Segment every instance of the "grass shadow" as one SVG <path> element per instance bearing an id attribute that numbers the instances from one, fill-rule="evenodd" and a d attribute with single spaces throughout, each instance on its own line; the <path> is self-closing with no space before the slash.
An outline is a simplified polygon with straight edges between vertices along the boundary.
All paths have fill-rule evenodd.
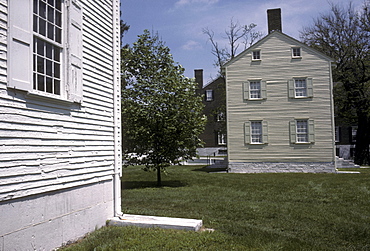
<path id="1" fill-rule="evenodd" d="M 188 184 L 178 180 L 171 180 L 169 181 L 162 181 L 162 186 L 160 187 L 157 186 L 157 182 L 155 181 L 122 181 L 121 184 L 121 188 L 124 189 L 135 189 L 154 188 L 162 188 L 169 187 L 171 188 L 184 187 Z"/>
<path id="2" fill-rule="evenodd" d="M 210 173 L 223 172 L 227 172 L 227 168 L 214 168 L 206 166 L 205 166 L 201 168 L 194 169 L 191 171 L 197 171 Z"/>

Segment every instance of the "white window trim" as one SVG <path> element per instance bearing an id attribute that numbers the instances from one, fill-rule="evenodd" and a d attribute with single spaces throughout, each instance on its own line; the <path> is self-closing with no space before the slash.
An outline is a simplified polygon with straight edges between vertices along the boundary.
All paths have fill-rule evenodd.
<path id="1" fill-rule="evenodd" d="M 220 145 L 225 145 L 227 144 L 226 139 L 227 139 L 226 134 L 224 134 L 219 131 L 217 133 L 217 142 L 218 140 L 217 144 Z"/>
<path id="2" fill-rule="evenodd" d="M 63 0 L 62 13 L 62 46 L 58 46 L 62 49 L 61 58 L 61 73 L 60 94 L 53 94 L 33 89 L 33 43 L 34 38 L 33 25 L 33 0 L 9 0 L 8 15 L 9 28 L 8 45 L 9 60 L 8 69 L 8 88 L 27 92 L 26 96 L 48 102 L 54 99 L 56 103 L 64 102 L 67 103 L 73 102 L 82 103 L 82 22 L 82 6 L 78 0 Z M 46 38 L 45 41 L 50 41 Z"/>
<path id="3" fill-rule="evenodd" d="M 314 120 L 305 118 L 295 118 L 295 119 L 289 122 L 290 128 L 290 142 L 291 144 L 304 145 L 314 144 L 315 142 L 315 125 Z M 297 131 L 297 121 L 307 121 L 307 137 L 308 141 L 306 142 L 298 142 Z"/>
<path id="4" fill-rule="evenodd" d="M 292 47 L 291 50 L 291 55 L 293 59 L 298 59 L 302 58 L 302 48 L 300 47 Z M 295 56 L 294 54 L 294 50 L 297 49 L 299 49 L 300 55 L 299 56 Z"/>
<path id="5" fill-rule="evenodd" d="M 292 99 L 307 99 L 312 98 L 314 97 L 313 88 L 313 78 L 308 77 L 304 76 L 306 77 L 293 77 L 292 79 L 288 80 L 288 97 Z M 299 80 L 297 79 L 305 79 L 306 83 L 306 96 L 296 96 L 296 93 L 295 80 Z"/>
<path id="6" fill-rule="evenodd" d="M 267 145 L 268 143 L 268 124 L 266 120 L 250 120 L 245 122 L 244 123 L 244 136 L 245 144 L 248 145 Z M 262 142 L 252 142 L 252 125 L 251 127 L 252 122 L 261 122 L 262 130 L 261 134 L 262 140 Z"/>
<path id="7" fill-rule="evenodd" d="M 206 101 L 209 102 L 214 100 L 213 94 L 214 96 L 214 94 L 212 89 L 207 89 L 205 92 L 206 97 Z"/>
<path id="8" fill-rule="evenodd" d="M 261 79 L 250 79 L 245 82 L 243 82 L 243 100 L 254 101 L 259 101 L 267 99 L 267 86 L 266 81 L 264 81 Z M 252 82 L 260 82 L 260 98 L 251 98 L 250 91 L 250 83 Z"/>
<path id="9" fill-rule="evenodd" d="M 252 50 L 252 54 L 251 52 L 252 56 L 252 61 L 261 61 L 262 60 L 261 51 L 262 50 Z M 255 58 L 254 56 L 254 52 L 258 52 L 259 58 Z"/>

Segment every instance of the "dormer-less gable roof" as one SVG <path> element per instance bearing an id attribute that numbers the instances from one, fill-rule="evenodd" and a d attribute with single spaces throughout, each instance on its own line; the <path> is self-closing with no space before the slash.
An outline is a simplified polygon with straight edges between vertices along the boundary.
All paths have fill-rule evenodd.
<path id="1" fill-rule="evenodd" d="M 290 41 L 297 46 L 304 48 L 308 50 L 330 62 L 335 62 L 335 60 L 328 56 L 309 46 L 285 34 L 279 31 L 273 31 L 248 48 L 229 61 L 223 65 L 223 68 L 226 68 L 231 65 L 236 61 L 257 48 L 267 40 L 272 38 L 274 36 L 281 36 Z"/>

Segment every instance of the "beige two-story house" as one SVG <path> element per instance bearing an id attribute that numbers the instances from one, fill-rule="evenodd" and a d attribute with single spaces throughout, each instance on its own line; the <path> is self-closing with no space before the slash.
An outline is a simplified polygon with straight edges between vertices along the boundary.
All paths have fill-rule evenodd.
<path id="1" fill-rule="evenodd" d="M 289 36 L 281 32 L 281 23 L 278 17 L 275 21 L 280 22 L 277 26 L 269 25 L 269 34 L 223 66 L 226 76 L 227 108 L 228 166 L 230 172 L 335 172 L 335 150 L 332 81 L 332 59 Z M 271 11 L 277 11 L 280 17 L 280 9 Z"/>

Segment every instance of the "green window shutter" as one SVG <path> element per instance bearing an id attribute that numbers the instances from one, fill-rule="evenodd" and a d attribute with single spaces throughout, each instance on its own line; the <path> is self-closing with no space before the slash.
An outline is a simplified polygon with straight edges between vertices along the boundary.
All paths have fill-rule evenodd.
<path id="1" fill-rule="evenodd" d="M 313 97 L 313 82 L 312 78 L 307 78 L 306 82 L 307 84 L 307 96 L 309 97 Z"/>
<path id="2" fill-rule="evenodd" d="M 267 144 L 268 142 L 268 126 L 267 121 L 262 121 L 262 139 L 264 144 Z"/>
<path id="3" fill-rule="evenodd" d="M 69 8 L 68 41 L 69 41 L 68 46 L 68 82 L 67 87 L 68 99 L 69 99 L 75 102 L 81 102 L 83 97 L 82 68 L 82 8 L 81 4 L 79 0 L 70 0 Z"/>
<path id="4" fill-rule="evenodd" d="M 294 120 L 289 122 L 290 130 L 290 143 L 295 144 L 296 142 L 296 121 Z"/>
<path id="5" fill-rule="evenodd" d="M 267 99 L 267 88 L 266 81 L 261 81 L 261 98 L 263 99 Z"/>
<path id="6" fill-rule="evenodd" d="M 290 80 L 288 80 L 288 97 L 291 98 L 295 98 L 295 93 L 294 84 L 294 80 L 292 79 Z"/>
<path id="7" fill-rule="evenodd" d="M 32 16 L 32 1 L 18 0 L 8 0 L 9 8 L 9 28 L 8 61 L 9 59 L 8 68 L 8 87 L 29 91 L 33 89 L 32 82 L 32 73 L 33 63 L 32 56 L 33 58 L 32 49 L 33 45 Z"/>
<path id="8" fill-rule="evenodd" d="M 309 136 L 308 138 L 310 143 L 314 143 L 315 141 L 315 137 L 314 124 L 314 120 L 308 120 L 308 130 Z"/>
<path id="9" fill-rule="evenodd" d="M 249 100 L 249 91 L 250 83 L 251 82 L 247 81 L 243 83 L 243 99 L 245 100 Z"/>
<path id="10" fill-rule="evenodd" d="M 244 125 L 244 134 L 245 144 L 250 144 L 251 140 L 250 129 L 250 122 L 248 121 L 249 122 L 245 122 Z"/>

